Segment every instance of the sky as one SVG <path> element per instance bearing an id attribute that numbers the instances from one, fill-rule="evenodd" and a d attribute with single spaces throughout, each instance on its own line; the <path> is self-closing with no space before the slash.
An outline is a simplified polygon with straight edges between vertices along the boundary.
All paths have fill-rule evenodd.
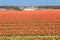
<path id="1" fill-rule="evenodd" d="M 60 6 L 60 0 L 0 0 L 0 6 Z"/>

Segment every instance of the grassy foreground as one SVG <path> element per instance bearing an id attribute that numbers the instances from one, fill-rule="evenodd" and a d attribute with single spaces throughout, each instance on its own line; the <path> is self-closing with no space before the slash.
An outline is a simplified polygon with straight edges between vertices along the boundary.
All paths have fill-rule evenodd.
<path id="1" fill-rule="evenodd" d="M 51 37 L 43 38 L 27 38 L 23 37 L 25 38 L 0 38 L 0 40 L 60 40 L 60 37 L 56 37 L 50 38 Z"/>

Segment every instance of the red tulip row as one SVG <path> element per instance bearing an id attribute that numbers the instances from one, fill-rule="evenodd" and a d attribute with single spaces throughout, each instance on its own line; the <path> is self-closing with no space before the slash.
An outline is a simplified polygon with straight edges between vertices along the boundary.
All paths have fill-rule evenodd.
<path id="1" fill-rule="evenodd" d="M 10 10 L 12 11 L 0 11 L 0 15 L 1 13 L 0 18 L 0 36 L 2 34 L 6 35 L 4 34 L 20 34 L 18 35 L 23 34 L 34 34 L 32 35 L 37 34 L 35 35 L 42 34 L 47 34 L 45 35 L 49 34 L 53 34 L 60 35 L 60 29 L 59 31 L 60 27 L 60 10 L 46 10 L 32 11 L 14 11 Z M 46 23 L 44 22 L 53 23 L 59 23 L 59 24 L 51 26 L 52 25 L 48 25 L 48 26 L 45 24 L 41 26 L 41 25 L 37 23 L 39 22 Z M 25 28 L 29 29 L 33 28 L 32 29 L 36 28 L 37 30 L 23 30 L 21 29 L 25 29 Z M 28 24 L 32 22 L 36 22 L 37 24 L 38 25 L 34 24 Z M 23 22 L 23 23 L 19 23 L 22 22 Z M 16 30 L 19 29 L 20 29 L 20 30 Z M 26 23 L 24 23 L 24 22 L 25 22 Z M 38 29 L 39 29 L 40 30 L 38 30 Z M 51 30 L 50 31 L 50 29 L 51 29 Z M 53 30 L 52 31 L 52 29 L 53 29 Z"/>
<path id="2" fill-rule="evenodd" d="M 9 30 L 10 29 L 24 29 L 22 28 L 31 29 L 60 29 L 60 26 L 29 26 L 31 25 L 25 26 L 19 26 L 21 25 L 16 26 L 12 25 L 14 26 L 0 26 L 0 29 L 5 29 Z"/>
<path id="3" fill-rule="evenodd" d="M 0 30 L 0 36 L 2 34 L 6 34 L 4 35 L 8 34 L 12 35 L 11 34 L 24 35 L 24 34 L 29 35 L 43 35 L 43 34 L 47 35 L 51 34 L 49 35 L 60 35 L 60 29 L 41 29 L 37 30 L 39 29 L 32 30 L 34 29 L 30 30 L 20 30 L 13 29 L 9 30 Z"/>

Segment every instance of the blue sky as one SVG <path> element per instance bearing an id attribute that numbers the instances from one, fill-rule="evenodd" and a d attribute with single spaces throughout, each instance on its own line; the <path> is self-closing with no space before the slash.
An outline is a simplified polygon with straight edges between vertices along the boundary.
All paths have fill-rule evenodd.
<path id="1" fill-rule="evenodd" d="M 60 0 L 0 0 L 0 6 L 46 6 L 51 5 L 58 6 L 56 5 L 60 6 Z"/>

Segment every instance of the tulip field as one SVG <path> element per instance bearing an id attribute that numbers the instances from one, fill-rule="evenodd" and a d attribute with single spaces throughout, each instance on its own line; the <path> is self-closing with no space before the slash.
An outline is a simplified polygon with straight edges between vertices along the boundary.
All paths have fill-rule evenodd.
<path id="1" fill-rule="evenodd" d="M 26 11 L 28 10 L 23 11 L 11 10 L 5 10 L 1 11 L 0 9 L 0 40 L 60 40 L 60 10 L 40 10 Z"/>

